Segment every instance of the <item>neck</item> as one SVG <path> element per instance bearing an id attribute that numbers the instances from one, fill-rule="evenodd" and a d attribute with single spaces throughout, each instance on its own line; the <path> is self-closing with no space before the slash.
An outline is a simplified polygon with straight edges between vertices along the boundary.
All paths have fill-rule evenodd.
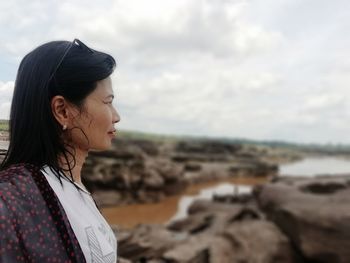
<path id="1" fill-rule="evenodd" d="M 70 168 L 72 169 L 71 170 L 73 178 L 74 181 L 79 184 L 82 184 L 81 179 L 81 173 L 82 167 L 88 154 L 88 152 L 78 148 L 75 148 L 75 157 L 74 155 L 75 161 L 75 166 Z M 59 163 L 65 174 L 68 178 L 71 178 L 69 171 L 64 171 L 70 169 L 67 163 L 67 160 L 63 157 L 65 156 L 60 156 L 59 161 Z M 68 155 L 68 160 L 71 164 L 72 162 L 72 160 L 71 160 Z"/>

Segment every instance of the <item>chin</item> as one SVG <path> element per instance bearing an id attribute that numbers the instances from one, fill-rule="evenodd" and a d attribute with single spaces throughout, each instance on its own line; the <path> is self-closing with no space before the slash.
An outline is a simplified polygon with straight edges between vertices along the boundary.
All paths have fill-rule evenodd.
<path id="1" fill-rule="evenodd" d="M 97 145 L 95 146 L 90 148 L 91 151 L 105 151 L 111 149 L 112 144 L 110 141 L 109 143 L 101 144 L 102 145 Z"/>

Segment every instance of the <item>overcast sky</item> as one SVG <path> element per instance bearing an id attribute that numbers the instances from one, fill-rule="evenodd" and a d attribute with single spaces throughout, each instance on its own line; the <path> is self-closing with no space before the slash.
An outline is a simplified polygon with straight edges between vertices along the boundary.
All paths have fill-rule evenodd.
<path id="1" fill-rule="evenodd" d="M 20 61 L 24 55 L 40 44 L 53 40 L 72 40 L 77 37 L 92 48 L 108 52 L 116 58 L 118 66 L 112 78 L 116 97 L 116 106 L 121 116 L 119 128 L 156 133 L 235 137 L 263 140 L 284 140 L 297 142 L 350 143 L 350 0 L 157 0 L 89 1 L 85 0 L 67 1 L 16 0 L 12 1 L 0 1 L 0 28 L 1 32 L 0 51 L 0 118 L 8 118 L 16 72 Z"/>

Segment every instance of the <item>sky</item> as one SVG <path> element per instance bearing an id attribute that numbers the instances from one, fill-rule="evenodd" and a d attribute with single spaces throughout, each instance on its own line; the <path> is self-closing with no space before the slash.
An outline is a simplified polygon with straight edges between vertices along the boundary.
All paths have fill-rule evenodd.
<path id="1" fill-rule="evenodd" d="M 0 1 L 0 30 L 1 34 L 0 49 L 0 119 L 8 119 L 16 72 L 23 56 L 42 43 L 54 40 L 71 40 L 78 38 L 90 47 L 114 55 L 118 65 L 112 76 L 116 107 L 122 119 L 116 128 L 163 134 L 240 138 L 259 140 L 280 140 L 302 143 L 350 143 L 350 1 L 342 0 L 140 0 L 65 1 L 61 0 L 33 1 L 16 0 L 12 1 Z"/>

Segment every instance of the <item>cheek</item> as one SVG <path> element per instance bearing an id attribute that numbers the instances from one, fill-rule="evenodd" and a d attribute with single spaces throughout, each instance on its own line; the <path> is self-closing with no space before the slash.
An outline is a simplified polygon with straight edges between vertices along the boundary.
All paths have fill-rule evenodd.
<path id="1" fill-rule="evenodd" d="M 112 115 L 110 110 L 108 109 L 104 109 L 96 113 L 91 124 L 91 128 L 93 126 L 94 129 L 99 130 L 107 130 L 107 133 L 111 127 L 112 123 Z"/>

